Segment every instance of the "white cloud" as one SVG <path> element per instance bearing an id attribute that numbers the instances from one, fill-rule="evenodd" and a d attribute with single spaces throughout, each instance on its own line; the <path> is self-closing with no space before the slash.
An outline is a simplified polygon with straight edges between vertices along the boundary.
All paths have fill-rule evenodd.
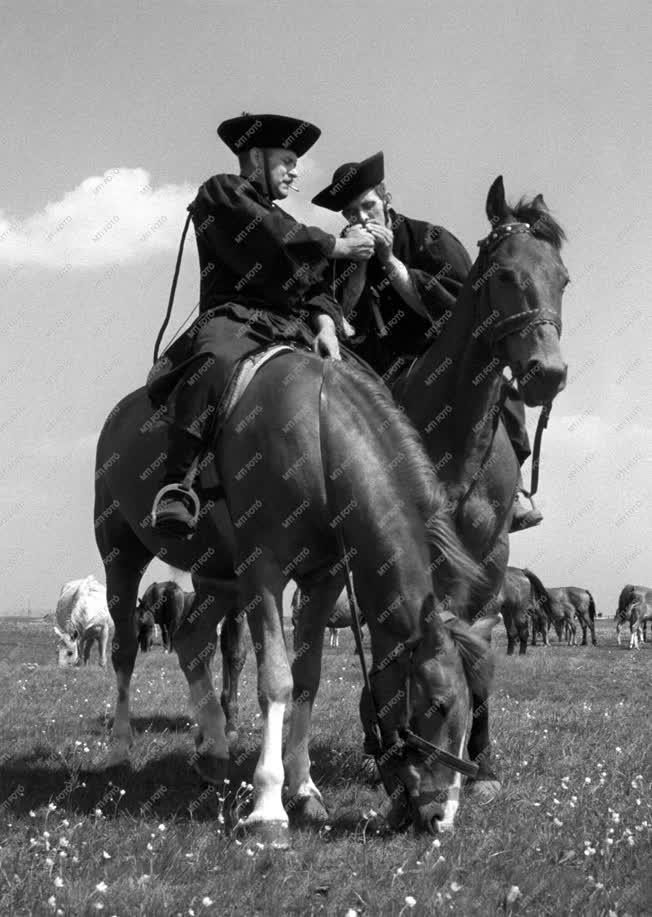
<path id="1" fill-rule="evenodd" d="M 144 168 L 110 168 L 101 176 L 89 177 L 59 200 L 48 204 L 43 210 L 21 220 L 12 218 L 0 209 L 0 263 L 12 267 L 19 265 L 36 266 L 65 271 L 72 269 L 94 269 L 111 265 L 140 261 L 158 253 L 176 252 L 186 215 L 186 208 L 196 195 L 197 185 L 171 184 L 154 187 L 149 173 Z M 343 224 L 340 216 L 310 204 L 310 199 L 328 180 L 323 171 L 309 156 L 299 162 L 298 194 L 292 193 L 283 206 L 298 220 L 337 233 Z"/>
<path id="2" fill-rule="evenodd" d="M 59 200 L 49 204 L 40 212 L 21 220 L 12 220 L 0 210 L 0 263 L 32 265 L 56 269 L 85 268 L 91 269 L 111 264 L 141 260 L 159 252 L 173 251 L 178 245 L 187 205 L 195 197 L 196 189 L 189 185 L 165 185 L 153 188 L 149 172 L 141 168 L 114 168 L 106 171 L 103 176 L 89 177 Z"/>

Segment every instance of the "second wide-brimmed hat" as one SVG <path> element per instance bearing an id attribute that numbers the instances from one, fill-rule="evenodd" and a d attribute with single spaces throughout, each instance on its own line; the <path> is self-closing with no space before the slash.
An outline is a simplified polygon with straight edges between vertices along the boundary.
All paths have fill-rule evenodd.
<path id="1" fill-rule="evenodd" d="M 223 121 L 217 128 L 218 135 L 236 155 L 255 147 L 267 148 L 271 147 L 291 150 L 299 157 L 305 154 L 316 142 L 321 134 L 321 130 L 310 122 L 290 117 L 271 114 L 251 114 L 246 112 L 239 116 Z"/>
<path id="2" fill-rule="evenodd" d="M 333 174 L 332 182 L 312 199 L 313 204 L 338 212 L 343 210 L 358 195 L 374 187 L 384 180 L 384 153 L 380 151 L 360 162 L 354 162 L 346 163 L 337 168 Z"/>

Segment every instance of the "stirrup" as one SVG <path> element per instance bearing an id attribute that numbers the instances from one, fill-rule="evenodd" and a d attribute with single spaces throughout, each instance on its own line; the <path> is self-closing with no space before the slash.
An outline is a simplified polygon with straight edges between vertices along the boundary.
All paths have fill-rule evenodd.
<path id="1" fill-rule="evenodd" d="M 157 524 L 157 515 L 158 507 L 163 497 L 171 492 L 176 492 L 188 496 L 192 499 L 194 508 L 192 520 L 190 524 L 193 530 L 197 527 L 201 506 L 199 498 L 197 494 L 192 487 L 184 487 L 180 484 L 169 484 L 161 488 L 155 496 L 151 514 L 151 520 L 152 528 L 156 528 Z"/>

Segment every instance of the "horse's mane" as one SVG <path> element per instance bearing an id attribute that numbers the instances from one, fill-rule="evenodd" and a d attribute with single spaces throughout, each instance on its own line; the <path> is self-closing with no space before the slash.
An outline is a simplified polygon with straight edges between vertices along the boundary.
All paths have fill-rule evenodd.
<path id="1" fill-rule="evenodd" d="M 531 231 L 534 236 L 550 243 L 559 251 L 567 237 L 561 226 L 551 214 L 542 197 L 538 195 L 530 201 L 523 196 L 515 206 L 510 208 L 518 221 L 529 223 Z"/>
<path id="2" fill-rule="evenodd" d="M 383 416 L 384 426 L 392 440 L 397 452 L 402 452 L 403 459 L 395 472 L 401 475 L 405 486 L 415 501 L 424 524 L 427 541 L 438 551 L 439 559 L 433 563 L 433 571 L 437 572 L 439 580 L 433 578 L 433 584 L 439 582 L 442 588 L 441 599 L 445 593 L 454 593 L 458 603 L 465 604 L 469 590 L 473 593 L 482 583 L 482 575 L 478 567 L 463 547 L 455 531 L 450 511 L 451 505 L 446 487 L 439 479 L 416 430 L 406 415 L 396 404 L 383 386 L 367 373 L 358 368 L 355 364 L 341 362 L 336 365 L 351 378 L 357 390 L 363 393 Z"/>

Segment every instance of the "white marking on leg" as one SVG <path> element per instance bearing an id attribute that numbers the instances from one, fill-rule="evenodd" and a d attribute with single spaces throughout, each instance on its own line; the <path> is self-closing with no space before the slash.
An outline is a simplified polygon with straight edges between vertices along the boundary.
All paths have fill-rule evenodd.
<path id="1" fill-rule="evenodd" d="M 455 770 L 453 781 L 449 787 L 447 800 L 444 809 L 444 813 L 439 825 L 439 829 L 443 831 L 448 831 L 452 830 L 454 826 L 454 822 L 459 806 L 462 784 L 462 774 Z M 462 739 L 456 753 L 458 757 L 462 757 L 466 744 L 467 730 L 464 730 Z"/>
<path id="2" fill-rule="evenodd" d="M 282 736 L 283 720 L 286 704 L 278 701 L 271 701 L 264 719 L 262 746 L 260 755 L 254 775 L 255 806 L 247 821 L 249 823 L 278 822 L 288 825 L 288 817 L 283 806 L 281 797 L 284 775 L 282 756 Z"/>

